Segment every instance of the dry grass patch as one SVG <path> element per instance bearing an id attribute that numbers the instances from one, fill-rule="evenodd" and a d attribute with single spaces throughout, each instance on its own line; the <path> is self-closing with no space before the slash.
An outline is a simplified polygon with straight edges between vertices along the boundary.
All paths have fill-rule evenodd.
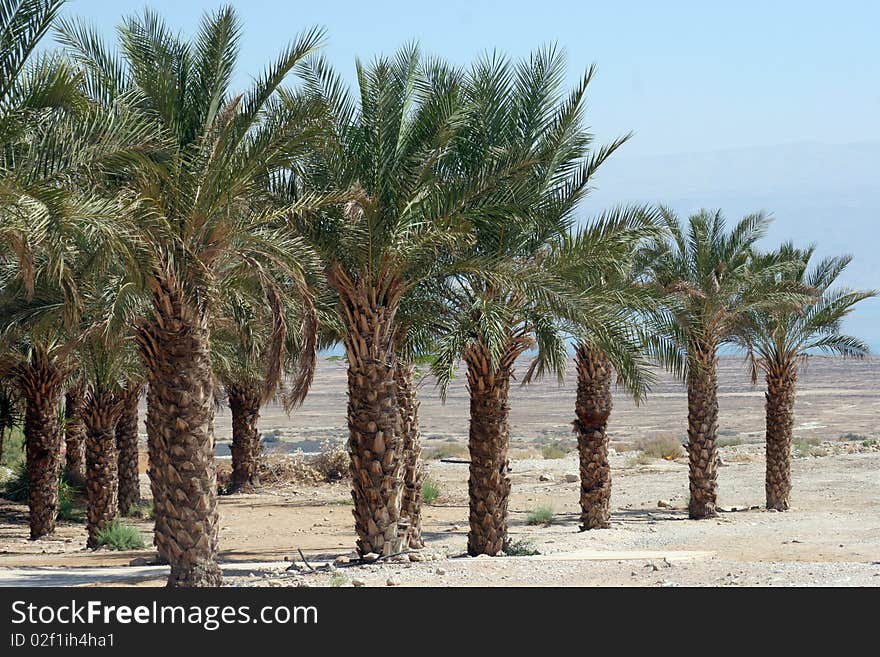
<path id="1" fill-rule="evenodd" d="M 638 449 L 646 456 L 651 458 L 668 460 L 670 461 L 684 456 L 685 452 L 681 442 L 675 434 L 671 433 L 658 433 L 641 440 L 637 444 Z"/>

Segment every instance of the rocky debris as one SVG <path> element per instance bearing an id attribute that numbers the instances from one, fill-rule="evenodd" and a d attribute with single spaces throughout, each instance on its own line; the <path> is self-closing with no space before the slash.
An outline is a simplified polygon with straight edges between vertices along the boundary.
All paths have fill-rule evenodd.
<path id="1" fill-rule="evenodd" d="M 379 554 L 371 552 L 363 555 L 362 560 L 367 563 L 371 563 L 376 561 L 380 556 Z"/>
<path id="2" fill-rule="evenodd" d="M 400 583 L 399 579 L 398 579 L 394 577 L 388 577 L 386 581 L 386 585 L 390 587 L 394 586 L 398 586 Z"/>
<path id="3" fill-rule="evenodd" d="M 435 574 L 440 575 L 444 575 L 448 572 L 444 569 L 445 568 L 439 567 L 435 570 Z"/>
<path id="4" fill-rule="evenodd" d="M 548 473 L 541 473 L 537 479 L 541 482 L 550 482 L 554 481 L 554 478 L 552 474 Z"/>
<path id="5" fill-rule="evenodd" d="M 354 587 L 366 587 L 366 582 L 362 579 L 356 578 L 351 580 L 351 585 Z"/>
<path id="6" fill-rule="evenodd" d="M 657 507 L 660 508 L 671 508 L 671 505 L 667 502 L 663 500 L 661 500 L 657 502 Z"/>
<path id="7" fill-rule="evenodd" d="M 580 478 L 579 475 L 573 474 L 566 474 L 564 478 L 565 482 L 570 483 L 574 483 L 579 482 Z"/>

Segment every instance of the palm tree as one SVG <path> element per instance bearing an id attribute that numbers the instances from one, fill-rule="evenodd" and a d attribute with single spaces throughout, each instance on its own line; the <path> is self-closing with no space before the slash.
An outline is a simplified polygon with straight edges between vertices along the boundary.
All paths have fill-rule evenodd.
<path id="1" fill-rule="evenodd" d="M 498 266 L 455 277 L 448 286 L 449 322 L 438 342 L 438 360 L 435 370 L 444 385 L 460 357 L 466 362 L 470 406 L 469 446 L 471 457 L 469 484 L 470 510 L 469 554 L 497 555 L 507 547 L 507 509 L 510 487 L 507 469 L 509 390 L 517 357 L 535 346 L 538 350 L 537 372 L 546 368 L 560 375 L 565 363 L 565 344 L 556 319 L 573 319 L 596 310 L 596 324 L 609 317 L 582 292 L 545 266 L 554 242 L 563 238 L 573 221 L 572 210 L 587 191 L 591 175 L 626 138 L 591 152 L 591 136 L 582 125 L 586 91 L 594 72 L 591 68 L 567 98 L 562 93 L 565 65 L 563 56 L 552 48 L 537 53 L 515 66 L 496 55 L 479 60 L 472 68 L 465 84 L 466 108 L 463 128 L 455 143 L 457 167 L 462 177 L 478 180 L 499 170 L 505 173 L 495 191 L 493 208 L 474 222 L 472 253 Z"/>
<path id="2" fill-rule="evenodd" d="M 262 440 L 258 425 L 261 406 L 280 392 L 289 413 L 303 401 L 313 379 L 317 355 L 318 313 L 312 302 L 313 292 L 297 293 L 299 287 L 278 280 L 269 286 L 247 288 L 239 283 L 228 289 L 214 317 L 212 358 L 216 376 L 223 385 L 232 417 L 232 473 L 227 492 L 252 492 L 260 488 L 259 468 L 262 451 Z M 284 322 L 273 322 L 272 312 L 280 313 Z M 282 363 L 285 371 L 266 372 Z"/>
<path id="3" fill-rule="evenodd" d="M 694 520 L 716 516 L 717 476 L 717 351 L 722 344 L 735 341 L 737 328 L 748 313 L 775 307 L 796 308 L 810 299 L 804 286 L 779 275 L 791 270 L 793 263 L 784 259 L 764 260 L 754 258 L 755 244 L 765 233 L 769 220 L 762 212 L 746 216 L 727 233 L 722 213 L 704 211 L 690 217 L 684 226 L 670 210 L 663 209 L 662 216 L 671 237 L 653 242 L 643 253 L 646 278 L 669 300 L 672 321 L 668 326 L 669 335 L 686 361 L 686 380 L 688 399 L 688 443 L 690 491 L 689 514 Z"/>
<path id="4" fill-rule="evenodd" d="M 69 478 L 77 484 L 83 484 L 85 480 L 85 429 L 83 421 L 83 409 L 85 388 L 81 379 L 77 379 L 68 385 L 64 395 L 64 430 L 65 452 L 65 465 Z"/>
<path id="5" fill-rule="evenodd" d="M 776 251 L 755 262 L 783 260 L 797 262 L 797 268 L 780 275 L 813 291 L 819 297 L 799 310 L 781 307 L 759 309 L 744 316 L 737 341 L 748 353 L 752 382 L 756 383 L 759 370 L 763 371 L 767 385 L 766 398 L 766 507 L 782 512 L 789 508 L 792 484 L 790 460 L 795 394 L 799 365 L 817 351 L 860 359 L 869 354 L 869 347 L 857 338 L 841 333 L 841 323 L 859 301 L 878 295 L 874 290 L 862 291 L 831 287 L 852 260 L 851 255 L 827 258 L 810 267 L 815 248 L 797 249 L 789 242 Z"/>
<path id="6" fill-rule="evenodd" d="M 580 289 L 588 291 L 595 302 L 603 302 L 610 309 L 617 307 L 613 313 L 615 320 L 602 326 L 574 326 L 570 332 L 575 341 L 574 361 L 577 373 L 577 388 L 573 429 L 577 436 L 580 462 L 580 479 L 581 531 L 610 527 L 611 474 L 608 459 L 607 423 L 613 407 L 611 386 L 613 378 L 631 393 L 637 404 L 644 396 L 653 378 L 646 369 L 648 356 L 674 368 L 677 363 L 670 361 L 668 345 L 654 328 L 658 300 L 653 290 L 638 281 L 635 260 L 639 245 L 660 235 L 657 212 L 653 208 L 631 207 L 608 211 L 589 224 L 566 236 L 559 246 L 560 256 L 565 259 L 564 276 Z"/>
<path id="7" fill-rule="evenodd" d="M 128 515 L 141 503 L 139 476 L 139 403 L 144 387 L 140 374 L 128 377 L 118 394 L 120 406 L 119 415 L 115 428 L 118 471 L 118 511 L 120 515 Z"/>
<path id="8" fill-rule="evenodd" d="M 440 275 L 441 254 L 454 252 L 467 237 L 467 221 L 474 215 L 486 211 L 481 203 L 497 183 L 498 175 L 456 179 L 444 174 L 454 165 L 448 161 L 458 119 L 459 75 L 436 61 L 424 61 L 415 45 L 402 50 L 393 58 L 378 58 L 368 64 L 357 62 L 358 100 L 354 98 L 322 59 L 313 60 L 301 70 L 307 88 L 326 108 L 329 135 L 322 149 L 309 159 L 294 194 L 322 207 L 319 213 L 291 213 L 296 230 L 312 244 L 322 260 L 328 282 L 338 296 L 338 313 L 348 360 L 348 421 L 354 508 L 358 553 L 388 555 L 399 552 L 407 539 L 400 527 L 403 477 L 403 445 L 397 383 L 395 378 L 397 340 L 400 330 L 397 319 L 403 298 L 421 282 Z"/>
<path id="9" fill-rule="evenodd" d="M 165 140 L 165 153 L 120 170 L 114 181 L 139 195 L 141 212 L 121 218 L 136 235 L 136 246 L 152 301 L 152 311 L 138 326 L 137 342 L 148 374 L 147 419 L 151 481 L 156 519 L 155 542 L 160 556 L 171 564 L 168 586 L 218 586 L 222 576 L 216 562 L 218 531 L 213 427 L 214 389 L 210 347 L 211 305 L 216 300 L 221 276 L 244 280 L 267 280 L 266 271 L 279 269 L 298 279 L 305 258 L 303 244 L 276 229 L 277 212 L 262 203 L 271 174 L 290 165 L 313 135 L 312 115 L 306 105 L 281 101 L 281 85 L 297 63 L 321 43 L 322 31 L 312 29 L 296 39 L 244 94 L 231 94 L 230 85 L 239 50 L 240 26 L 233 9 L 226 7 L 202 18 L 199 34 L 189 43 L 171 31 L 153 11 L 125 19 L 120 28 L 120 55 L 106 48 L 91 29 L 76 23 L 62 23 L 59 37 L 83 69 L 93 100 L 113 107 L 120 98 L 132 98 L 145 116 L 156 117 Z"/>
<path id="10" fill-rule="evenodd" d="M 33 54 L 63 3 L 56 0 L 28 0 L 13 3 L 0 3 L 0 37 L 5 44 L 0 55 L 0 133 L 3 147 L 0 157 L 0 284 L 0 299 L 4 349 L 0 349 L 0 371 L 11 374 L 25 399 L 31 538 L 39 538 L 54 531 L 61 446 L 59 407 L 70 355 L 79 341 L 78 273 L 87 263 L 86 253 L 107 256 L 125 241 L 125 234 L 109 228 L 108 221 L 128 211 L 128 199 L 102 195 L 93 189 L 94 175 L 134 156 L 149 152 L 152 134 L 146 123 L 132 120 L 123 102 L 111 110 L 90 105 L 82 90 L 82 77 L 66 62 L 54 54 Z"/>

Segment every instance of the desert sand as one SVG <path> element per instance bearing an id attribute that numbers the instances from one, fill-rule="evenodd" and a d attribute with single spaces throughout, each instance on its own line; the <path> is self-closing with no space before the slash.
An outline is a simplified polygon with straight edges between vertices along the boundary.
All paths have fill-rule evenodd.
<path id="1" fill-rule="evenodd" d="M 440 486 L 440 497 L 424 509 L 425 554 L 370 565 L 350 564 L 355 539 L 347 483 L 271 488 L 259 494 L 220 497 L 220 555 L 229 585 L 296 586 L 471 586 L 880 585 L 880 419 L 880 362 L 812 358 L 800 377 L 793 466 L 793 509 L 784 513 L 763 511 L 763 391 L 751 386 L 741 359 L 726 356 L 720 366 L 720 425 L 719 518 L 702 521 L 687 520 L 687 459 L 646 458 L 637 448 L 658 437 L 684 438 L 686 399 L 681 384 L 662 375 L 649 399 L 637 407 L 618 390 L 610 426 L 613 477 L 612 526 L 606 530 L 578 532 L 577 454 L 542 459 L 542 450 L 550 444 L 564 451 L 575 445 L 571 431 L 575 386 L 570 372 L 562 386 L 550 380 L 514 389 L 511 401 L 511 474 L 510 535 L 540 555 L 474 559 L 465 556 L 468 515 L 466 464 L 441 462 L 437 456 L 466 457 L 467 397 L 459 376 L 443 406 L 428 376 L 422 388 L 422 421 L 428 476 Z M 27 507 L 0 500 L 0 584 L 163 585 L 167 567 L 146 565 L 155 554 L 151 551 L 116 552 L 85 550 L 85 526 L 62 521 L 54 537 L 35 542 L 27 541 Z M 291 419 L 273 405 L 265 410 L 262 423 L 269 451 L 309 450 L 324 440 L 345 440 L 345 372 L 343 363 L 323 360 L 312 393 Z M 229 436 L 229 412 L 219 412 L 217 420 L 218 454 L 223 456 Z M 553 509 L 552 521 L 541 525 L 527 524 L 528 514 L 541 505 Z M 152 529 L 149 522 L 138 522 L 145 535 Z"/>

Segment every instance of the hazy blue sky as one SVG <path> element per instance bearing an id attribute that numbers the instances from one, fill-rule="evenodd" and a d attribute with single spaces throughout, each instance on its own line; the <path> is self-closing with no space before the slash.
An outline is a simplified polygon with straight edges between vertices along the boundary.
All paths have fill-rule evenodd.
<path id="1" fill-rule="evenodd" d="M 255 0 L 234 3 L 245 25 L 239 81 L 243 85 L 299 31 L 315 24 L 328 28 L 327 57 L 350 75 L 355 57 L 368 58 L 415 39 L 428 51 L 463 65 L 485 50 L 499 49 L 517 57 L 553 41 L 567 50 L 572 81 L 592 62 L 599 68 L 590 96 L 589 121 L 601 141 L 632 130 L 637 134 L 597 177 L 597 192 L 584 212 L 620 202 L 642 200 L 667 202 L 684 214 L 703 205 L 726 208 L 731 219 L 756 208 L 772 212 L 777 219 L 770 238 L 820 243 L 822 254 L 849 252 L 857 257 L 847 284 L 880 287 L 880 241 L 876 234 L 880 209 L 880 2 L 837 1 L 637 2 L 439 0 L 435 2 L 376 0 L 310 2 Z M 149 5 L 163 14 L 171 25 L 191 34 L 202 12 L 222 4 L 206 0 L 71 0 L 66 11 L 89 19 L 110 35 L 119 18 Z M 880 302 L 868 302 L 846 326 L 880 348 Z"/>

